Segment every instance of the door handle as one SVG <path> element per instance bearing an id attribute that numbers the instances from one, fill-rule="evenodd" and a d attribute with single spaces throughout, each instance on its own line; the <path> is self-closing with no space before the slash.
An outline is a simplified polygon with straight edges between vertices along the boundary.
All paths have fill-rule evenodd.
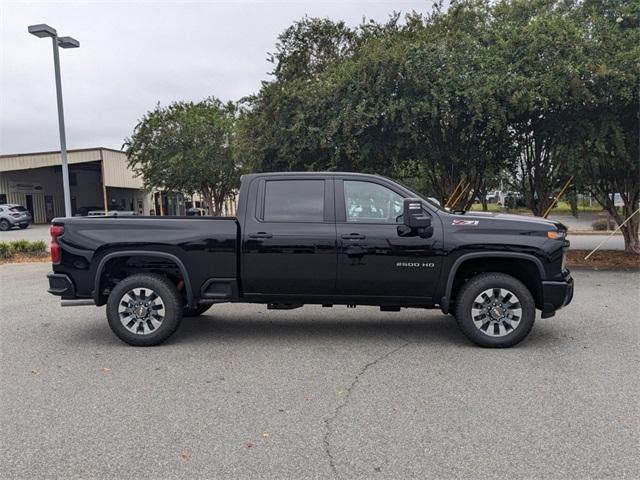
<path id="1" fill-rule="evenodd" d="M 352 233 L 348 234 L 345 234 L 341 235 L 342 240 L 343 239 L 352 240 L 361 240 L 366 238 L 364 235 L 356 233 Z"/>
<path id="2" fill-rule="evenodd" d="M 265 239 L 272 238 L 272 234 L 264 232 L 260 232 L 253 234 L 248 234 L 249 238 L 254 239 Z"/>

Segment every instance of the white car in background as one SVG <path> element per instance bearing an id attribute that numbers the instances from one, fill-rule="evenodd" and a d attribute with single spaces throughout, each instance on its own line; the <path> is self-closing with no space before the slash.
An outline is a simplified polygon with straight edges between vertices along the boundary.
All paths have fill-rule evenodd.
<path id="1" fill-rule="evenodd" d="M 0 231 L 6 231 L 17 226 L 21 229 L 26 229 L 33 220 L 31 213 L 23 206 L 15 204 L 2 204 L 0 207 Z"/>

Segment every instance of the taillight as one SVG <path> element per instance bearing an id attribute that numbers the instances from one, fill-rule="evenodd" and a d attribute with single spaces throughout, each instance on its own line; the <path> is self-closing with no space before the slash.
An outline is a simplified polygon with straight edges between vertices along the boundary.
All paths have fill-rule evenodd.
<path id="1" fill-rule="evenodd" d="M 20 218 L 21 216 L 21 214 L 17 213 L 12 213 L 14 214 L 10 214 L 15 218 Z"/>
<path id="2" fill-rule="evenodd" d="M 50 245 L 51 259 L 52 263 L 59 263 L 61 260 L 61 250 L 59 245 L 57 241 L 58 237 L 64 233 L 64 225 L 52 225 L 50 228 L 51 241 Z"/>

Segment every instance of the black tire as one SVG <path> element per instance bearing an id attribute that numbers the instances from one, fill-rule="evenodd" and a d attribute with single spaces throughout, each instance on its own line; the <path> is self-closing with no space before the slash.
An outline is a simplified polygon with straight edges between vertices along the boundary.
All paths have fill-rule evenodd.
<path id="1" fill-rule="evenodd" d="M 3 219 L 1 220 L 0 221 L 0 231 L 7 231 L 11 229 L 11 225 L 7 220 Z"/>
<path id="2" fill-rule="evenodd" d="M 183 317 L 194 317 L 199 316 L 201 315 L 212 307 L 212 303 L 208 305 L 198 305 L 198 306 L 194 308 L 190 307 L 184 307 L 183 310 Z"/>
<path id="3" fill-rule="evenodd" d="M 21 229 L 26 229 L 28 226 L 28 224 L 20 224 L 19 227 Z"/>
<path id="4" fill-rule="evenodd" d="M 179 293 L 175 285 L 167 278 L 161 275 L 144 273 L 132 275 L 117 283 L 109 295 L 106 308 L 109 326 L 118 338 L 132 346 L 151 346 L 160 344 L 173 334 L 179 326 L 183 315 L 183 304 Z M 119 310 L 121 303 L 133 289 L 151 290 L 156 294 L 163 306 L 164 317 L 158 326 L 152 332 L 143 334 L 130 331 L 123 323 Z"/>
<path id="5" fill-rule="evenodd" d="M 457 322 L 460 328 L 467 338 L 479 346 L 491 348 L 504 348 L 513 346 L 520 342 L 530 333 L 535 321 L 535 304 L 532 294 L 524 284 L 517 279 L 507 274 L 491 272 L 477 275 L 466 282 L 461 288 L 458 294 L 455 309 Z M 521 311 L 517 325 L 510 330 L 496 325 L 493 331 L 494 322 L 488 314 L 483 315 L 487 320 L 478 320 L 481 316 L 476 317 L 475 323 L 472 311 L 476 300 L 484 292 L 491 289 L 504 289 L 515 295 L 518 305 L 512 304 Z M 492 328 L 491 332 L 495 334 L 499 329 L 508 331 L 501 336 L 491 336 L 488 328 Z M 508 327 L 513 324 L 517 322 L 511 322 Z M 486 326 L 486 330 L 481 328 Z"/>

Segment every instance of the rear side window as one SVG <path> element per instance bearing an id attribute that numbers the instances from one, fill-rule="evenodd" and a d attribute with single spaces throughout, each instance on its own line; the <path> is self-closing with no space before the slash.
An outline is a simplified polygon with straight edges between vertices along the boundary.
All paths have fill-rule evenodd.
<path id="1" fill-rule="evenodd" d="M 265 195 L 263 220 L 267 222 L 324 222 L 324 180 L 274 180 L 265 182 Z"/>

